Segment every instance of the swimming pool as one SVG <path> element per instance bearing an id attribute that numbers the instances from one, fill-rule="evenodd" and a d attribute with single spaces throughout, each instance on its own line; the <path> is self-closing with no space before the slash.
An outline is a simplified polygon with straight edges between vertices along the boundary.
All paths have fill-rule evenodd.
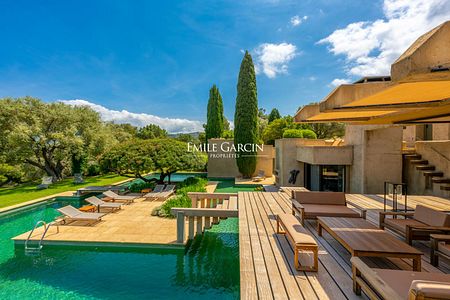
<path id="1" fill-rule="evenodd" d="M 56 200 L 25 210 L 0 217 L 0 299 L 185 299 L 191 297 L 198 299 L 239 299 L 239 270 L 238 223 L 237 219 L 224 220 L 193 242 L 189 250 L 149 249 L 138 251 L 126 251 L 120 248 L 114 249 L 59 247 L 44 246 L 40 256 L 26 256 L 21 245 L 15 250 L 14 245 L 10 238 L 31 229 L 38 220 L 52 221 L 58 213 L 53 209 L 69 203 L 75 206 L 80 206 L 80 200 Z"/>

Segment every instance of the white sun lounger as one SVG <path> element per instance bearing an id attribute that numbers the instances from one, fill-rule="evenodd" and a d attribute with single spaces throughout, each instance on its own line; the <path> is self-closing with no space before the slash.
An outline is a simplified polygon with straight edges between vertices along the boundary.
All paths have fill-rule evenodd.
<path id="1" fill-rule="evenodd" d="M 175 193 L 175 185 L 167 185 L 161 192 L 157 192 L 153 191 L 144 195 L 143 197 L 147 199 L 145 200 L 165 200 L 173 194 Z"/>
<path id="2" fill-rule="evenodd" d="M 114 192 L 109 190 L 110 191 L 103 192 L 103 196 L 104 195 L 111 198 L 113 202 L 117 201 L 120 202 L 124 202 L 127 204 L 128 204 L 132 202 L 136 199 L 140 197 L 138 196 L 133 196 L 119 195 Z"/>
<path id="3" fill-rule="evenodd" d="M 63 219 L 64 223 L 70 222 L 81 221 L 87 222 L 91 225 L 100 221 L 101 221 L 101 218 L 106 214 L 100 213 L 87 213 L 79 211 L 78 209 L 70 205 L 66 206 L 58 209 L 57 210 L 64 215 Z"/>
<path id="4" fill-rule="evenodd" d="M 95 206 L 97 206 L 98 209 L 103 208 L 112 210 L 116 210 L 121 209 L 122 204 L 120 203 L 110 203 L 103 201 L 95 196 L 93 196 L 86 199 L 84 200 L 87 202 Z"/>

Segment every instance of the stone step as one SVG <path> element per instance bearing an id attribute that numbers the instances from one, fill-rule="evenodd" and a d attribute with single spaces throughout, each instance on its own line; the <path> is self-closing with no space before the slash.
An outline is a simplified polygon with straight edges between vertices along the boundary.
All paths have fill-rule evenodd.
<path id="1" fill-rule="evenodd" d="M 419 154 L 407 154 L 403 156 L 407 159 L 420 159 L 423 157 Z"/>
<path id="2" fill-rule="evenodd" d="M 418 160 L 411 160 L 410 163 L 413 164 L 422 165 L 426 165 L 428 164 L 428 160 L 416 159 Z"/>
<path id="3" fill-rule="evenodd" d="M 446 183 L 450 184 L 450 178 L 443 178 L 435 177 L 437 178 L 432 178 L 433 183 Z"/>
<path id="4" fill-rule="evenodd" d="M 441 190 L 450 191 L 450 185 L 441 185 L 440 188 Z"/>
<path id="5" fill-rule="evenodd" d="M 444 176 L 443 172 L 437 171 L 427 171 L 423 172 L 424 177 L 425 176 L 438 177 L 442 177 Z"/>
<path id="6" fill-rule="evenodd" d="M 426 171 L 424 170 L 430 171 L 435 170 L 435 166 L 429 165 L 420 165 L 416 166 L 416 169 L 419 170 Z"/>

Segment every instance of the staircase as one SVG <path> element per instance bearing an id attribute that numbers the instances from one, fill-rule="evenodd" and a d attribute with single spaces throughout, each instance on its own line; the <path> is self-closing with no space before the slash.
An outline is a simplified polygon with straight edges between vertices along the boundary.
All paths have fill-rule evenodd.
<path id="1" fill-rule="evenodd" d="M 410 164 L 415 165 L 415 170 L 423 171 L 423 175 L 425 176 L 426 184 L 429 187 L 434 184 L 440 184 L 440 190 L 446 191 L 450 191 L 450 177 L 446 176 L 443 172 L 437 171 L 434 165 L 429 164 L 428 160 L 422 158 L 420 154 L 414 152 L 414 153 L 405 154 L 404 157 L 409 160 Z"/>

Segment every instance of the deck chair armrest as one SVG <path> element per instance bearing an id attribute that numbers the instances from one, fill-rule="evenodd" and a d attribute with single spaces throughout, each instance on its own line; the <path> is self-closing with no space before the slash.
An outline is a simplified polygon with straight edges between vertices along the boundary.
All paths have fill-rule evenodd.
<path id="1" fill-rule="evenodd" d="M 425 231 L 442 232 L 450 232 L 450 227 L 440 226 L 431 226 L 424 224 L 423 226 L 421 225 L 406 225 L 407 230 L 409 227 L 410 229 L 411 230 Z"/>
<path id="2" fill-rule="evenodd" d="M 393 212 L 388 211 L 384 212 L 379 212 L 380 216 L 382 215 L 387 216 L 387 215 L 396 216 L 401 216 L 410 217 L 414 216 L 414 212 Z"/>
<path id="3" fill-rule="evenodd" d="M 304 206 L 296 201 L 294 199 L 292 202 L 292 208 L 298 210 L 299 212 L 303 210 L 304 210 Z"/>
<path id="4" fill-rule="evenodd" d="M 360 210 L 361 214 L 361 216 L 363 219 L 367 219 L 366 218 L 367 209 L 366 209 L 363 207 L 357 204 L 356 204 L 353 202 L 347 200 L 346 202 L 357 209 Z"/>
<path id="5" fill-rule="evenodd" d="M 436 241 L 439 242 L 450 242 L 450 235 L 436 234 L 432 234 L 430 237 Z"/>

